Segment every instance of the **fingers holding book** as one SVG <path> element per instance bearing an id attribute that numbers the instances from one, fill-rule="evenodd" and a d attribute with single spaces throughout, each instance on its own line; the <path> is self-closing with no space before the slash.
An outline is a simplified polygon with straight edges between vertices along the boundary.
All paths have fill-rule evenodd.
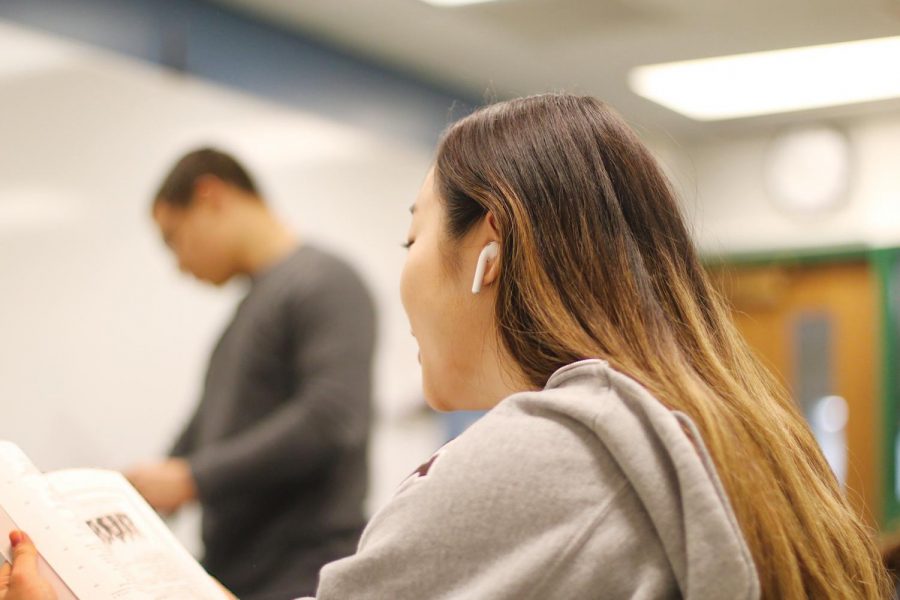
<path id="1" fill-rule="evenodd" d="M 4 563 L 0 571 L 0 600 L 56 600 L 57 596 L 48 582 L 42 578 L 38 571 L 38 552 L 30 538 L 23 531 L 12 531 L 9 536 L 13 552 L 13 563 Z"/>

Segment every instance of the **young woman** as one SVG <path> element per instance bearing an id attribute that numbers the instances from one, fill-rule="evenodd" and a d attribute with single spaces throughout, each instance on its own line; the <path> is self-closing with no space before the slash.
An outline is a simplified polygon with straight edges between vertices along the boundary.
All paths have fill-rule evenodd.
<path id="1" fill-rule="evenodd" d="M 372 518 L 355 555 L 324 567 L 320 577 L 318 600 L 457 598 L 521 599 L 640 598 L 883 598 L 888 592 L 885 573 L 869 531 L 851 510 L 795 406 L 747 350 L 703 271 L 669 186 L 653 158 L 619 117 L 597 99 L 567 95 L 542 95 L 492 105 L 454 124 L 442 139 L 435 162 L 414 205 L 401 293 L 420 352 L 425 395 L 438 410 L 492 409 L 482 420 L 442 449 L 404 482 L 391 503 Z"/>

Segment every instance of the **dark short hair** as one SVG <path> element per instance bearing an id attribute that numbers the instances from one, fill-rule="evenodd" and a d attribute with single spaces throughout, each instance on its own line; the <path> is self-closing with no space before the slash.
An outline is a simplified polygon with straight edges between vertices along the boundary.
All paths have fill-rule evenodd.
<path id="1" fill-rule="evenodd" d="M 252 178 L 244 167 L 233 156 L 214 148 L 206 147 L 189 152 L 177 161 L 165 178 L 154 197 L 154 203 L 164 202 L 183 207 L 189 205 L 193 197 L 195 183 L 198 178 L 205 175 L 211 175 L 258 198 L 257 188 Z"/>

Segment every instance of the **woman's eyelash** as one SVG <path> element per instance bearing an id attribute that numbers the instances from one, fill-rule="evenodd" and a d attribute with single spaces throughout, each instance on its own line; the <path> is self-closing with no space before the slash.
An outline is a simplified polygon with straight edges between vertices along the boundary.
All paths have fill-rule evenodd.
<path id="1" fill-rule="evenodd" d="M 408 250 L 413 244 L 414 242 L 413 240 L 409 240 L 401 244 L 401 245 L 403 248 Z"/>

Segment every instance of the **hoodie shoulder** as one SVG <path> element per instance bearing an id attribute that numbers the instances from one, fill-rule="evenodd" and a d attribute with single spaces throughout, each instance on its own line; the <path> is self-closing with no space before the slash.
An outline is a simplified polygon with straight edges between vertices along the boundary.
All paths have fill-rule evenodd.
<path id="1" fill-rule="evenodd" d="M 687 598 L 724 598 L 752 600 L 759 597 L 760 591 L 755 566 L 712 460 L 695 425 L 687 415 L 671 411 L 634 380 L 610 368 L 605 361 L 587 359 L 556 371 L 543 391 L 511 397 L 508 401 L 537 410 L 556 411 L 582 423 L 610 455 L 638 497 L 662 542 L 683 596 Z"/>
<path id="2" fill-rule="evenodd" d="M 702 446 L 691 441 L 689 422 L 668 410 L 633 381 L 611 370 L 601 361 L 585 361 L 559 371 L 544 390 L 512 395 L 413 472 L 390 503 L 372 517 L 355 556 L 327 565 L 321 572 L 319 600 L 333 600 L 360 597 L 397 600 L 428 597 L 521 600 L 552 597 L 571 598 L 666 598 L 752 600 L 760 596 L 755 570 L 724 494 Z"/>
<path id="3" fill-rule="evenodd" d="M 590 428 L 566 414 L 547 407 L 513 400 L 503 403 L 413 471 L 401 485 L 392 501 L 373 517 L 360 542 L 357 555 L 330 565 L 322 571 L 320 599 L 357 597 L 359 590 L 367 590 L 364 597 L 397 599 L 430 597 L 526 600 L 560 596 L 574 600 L 595 598 L 598 589 L 604 590 L 604 598 L 671 597 L 676 585 L 661 545 L 623 473 Z"/>

